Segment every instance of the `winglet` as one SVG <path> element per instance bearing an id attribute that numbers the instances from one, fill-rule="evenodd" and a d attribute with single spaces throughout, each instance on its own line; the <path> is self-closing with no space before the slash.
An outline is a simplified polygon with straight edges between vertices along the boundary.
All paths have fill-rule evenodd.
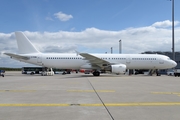
<path id="1" fill-rule="evenodd" d="M 81 53 L 75 50 L 77 56 Z"/>
<path id="2" fill-rule="evenodd" d="M 37 53 L 39 53 L 39 52 L 35 47 L 29 40 L 22 32 L 15 32 L 15 34 L 16 38 L 19 51 L 20 54 Z"/>

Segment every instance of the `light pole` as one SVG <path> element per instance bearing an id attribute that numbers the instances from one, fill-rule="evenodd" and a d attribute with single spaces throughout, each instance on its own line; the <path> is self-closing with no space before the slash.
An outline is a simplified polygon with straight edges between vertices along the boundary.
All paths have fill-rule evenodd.
<path id="1" fill-rule="evenodd" d="M 119 54 L 123 53 L 122 52 L 122 47 L 121 40 L 119 40 Z"/>
<path id="2" fill-rule="evenodd" d="M 175 62 L 175 54 L 174 41 L 174 0 L 170 0 L 172 1 L 172 49 L 173 59 Z"/>

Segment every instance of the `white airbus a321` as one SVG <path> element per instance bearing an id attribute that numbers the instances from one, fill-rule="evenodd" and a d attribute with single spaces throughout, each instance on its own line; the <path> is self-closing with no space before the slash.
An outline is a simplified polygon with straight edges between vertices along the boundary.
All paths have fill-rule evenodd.
<path id="1" fill-rule="evenodd" d="M 3 53 L 14 59 L 28 63 L 29 63 L 50 68 L 69 69 L 90 69 L 94 71 L 93 74 L 95 76 L 99 76 L 100 74 L 100 70 L 110 71 L 110 72 L 118 74 L 125 73 L 127 68 L 128 69 L 150 69 L 154 70 L 161 69 L 165 69 L 174 68 L 177 64 L 176 62 L 172 60 L 168 57 L 164 55 L 152 54 L 93 54 L 85 53 L 71 54 L 63 53 L 65 54 L 59 53 L 42 53 L 38 51 L 35 47 L 29 40 L 22 32 L 15 32 L 15 34 L 18 46 L 19 52 L 18 54 L 10 53 Z"/>

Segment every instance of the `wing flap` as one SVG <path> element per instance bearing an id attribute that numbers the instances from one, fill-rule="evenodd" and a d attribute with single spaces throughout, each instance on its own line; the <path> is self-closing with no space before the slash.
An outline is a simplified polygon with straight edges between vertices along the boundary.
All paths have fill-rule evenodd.
<path id="1" fill-rule="evenodd" d="M 86 53 L 82 53 L 78 54 L 82 56 L 83 58 L 84 56 L 84 60 L 88 60 L 88 64 L 89 62 L 92 66 L 96 66 L 97 68 L 97 66 L 102 68 L 102 65 L 105 64 L 111 64 L 107 61 L 102 59 L 90 54 Z"/>

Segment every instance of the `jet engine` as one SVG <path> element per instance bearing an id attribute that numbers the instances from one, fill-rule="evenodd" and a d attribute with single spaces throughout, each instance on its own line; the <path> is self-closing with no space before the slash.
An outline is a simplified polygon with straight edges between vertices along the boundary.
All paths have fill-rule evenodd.
<path id="1" fill-rule="evenodd" d="M 123 73 L 127 72 L 126 71 L 126 65 L 124 64 L 117 64 L 115 65 L 111 65 L 111 72 L 114 73 L 118 74 Z"/>

